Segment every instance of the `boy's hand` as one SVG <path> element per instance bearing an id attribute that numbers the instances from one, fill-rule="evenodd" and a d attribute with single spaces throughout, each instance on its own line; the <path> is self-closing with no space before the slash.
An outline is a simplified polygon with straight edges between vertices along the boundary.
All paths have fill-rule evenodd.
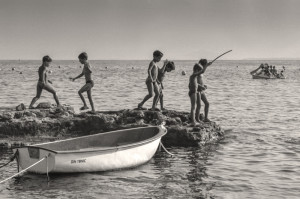
<path id="1" fill-rule="evenodd" d="M 206 65 L 209 66 L 213 63 L 211 62 L 210 62 Z"/>

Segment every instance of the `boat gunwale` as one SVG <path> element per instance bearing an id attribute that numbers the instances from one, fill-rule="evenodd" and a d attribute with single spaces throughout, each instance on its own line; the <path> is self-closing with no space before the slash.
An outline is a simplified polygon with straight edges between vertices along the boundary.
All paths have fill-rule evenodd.
<path id="1" fill-rule="evenodd" d="M 167 133 L 167 129 L 165 127 L 157 126 L 150 126 L 148 127 L 132 128 L 128 129 L 124 129 L 102 133 L 93 134 L 93 135 L 82 136 L 74 138 L 71 138 L 63 140 L 59 140 L 57 141 L 44 143 L 31 145 L 27 146 L 17 147 L 12 148 L 17 150 L 23 148 L 35 148 L 44 150 L 49 151 L 56 154 L 60 154 L 77 153 L 83 153 L 98 152 L 100 151 L 105 152 L 114 151 L 114 152 L 127 149 L 136 147 L 144 145 L 154 141 L 163 136 Z M 95 148 L 94 150 L 76 150 L 60 151 L 56 151 L 54 150 L 41 147 L 37 146 L 40 145 L 54 143 L 59 142 L 72 140 L 80 138 L 84 138 L 94 136 L 98 134 L 106 134 L 113 133 L 126 130 L 141 129 L 148 128 L 151 127 L 155 127 L 159 129 L 159 131 L 156 135 L 152 137 L 142 141 L 124 145 L 118 146 L 107 147 L 103 149 L 99 148 Z"/>

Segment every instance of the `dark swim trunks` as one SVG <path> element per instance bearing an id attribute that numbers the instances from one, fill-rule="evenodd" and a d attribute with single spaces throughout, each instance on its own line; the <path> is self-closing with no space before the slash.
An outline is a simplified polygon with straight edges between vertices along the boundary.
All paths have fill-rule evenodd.
<path id="1" fill-rule="evenodd" d="M 90 81 L 86 81 L 86 84 L 90 83 L 92 86 L 93 88 L 94 84 L 94 81 L 92 80 L 88 80 Z"/>
<path id="2" fill-rule="evenodd" d="M 194 90 L 190 90 L 188 94 L 190 97 L 192 94 L 199 93 Z"/>

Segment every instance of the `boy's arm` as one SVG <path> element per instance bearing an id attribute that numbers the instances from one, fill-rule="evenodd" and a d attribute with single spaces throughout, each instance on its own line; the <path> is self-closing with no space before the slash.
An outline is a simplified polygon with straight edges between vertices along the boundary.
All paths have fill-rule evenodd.
<path id="1" fill-rule="evenodd" d="M 76 77 L 72 79 L 74 81 L 79 78 L 83 76 L 84 75 L 83 71 L 81 74 Z"/>
<path id="2" fill-rule="evenodd" d="M 151 71 L 154 66 L 153 61 L 151 61 L 150 65 L 149 63 L 148 74 L 151 80 L 151 82 L 153 82 L 153 78 L 151 72 Z"/>
<path id="3" fill-rule="evenodd" d="M 210 62 L 205 65 L 207 66 L 204 66 L 202 71 L 199 73 L 202 74 L 206 71 L 207 67 L 211 65 L 213 63 L 211 62 Z"/>
<path id="4" fill-rule="evenodd" d="M 165 71 L 166 65 L 167 65 L 169 61 L 167 60 L 165 60 L 164 63 L 163 67 L 159 70 L 162 70 L 160 71 L 164 73 Z"/>

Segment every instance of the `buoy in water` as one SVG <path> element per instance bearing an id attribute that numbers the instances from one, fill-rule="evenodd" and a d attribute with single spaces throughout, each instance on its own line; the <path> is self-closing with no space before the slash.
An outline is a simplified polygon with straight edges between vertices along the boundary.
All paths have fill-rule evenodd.
<path id="1" fill-rule="evenodd" d="M 134 67 L 131 68 L 134 69 Z"/>
<path id="2" fill-rule="evenodd" d="M 182 75 L 186 75 L 186 72 L 184 71 L 182 71 Z"/>
<path id="3" fill-rule="evenodd" d="M 53 72 L 51 70 L 47 72 L 50 74 Z"/>
<path id="4" fill-rule="evenodd" d="M 12 68 L 12 71 L 16 70 L 14 69 L 16 68 Z"/>
<path id="5" fill-rule="evenodd" d="M 107 67 L 104 68 L 107 69 Z"/>
<path id="6" fill-rule="evenodd" d="M 61 68 L 60 64 L 58 67 L 59 68 Z"/>
<path id="7" fill-rule="evenodd" d="M 22 72 L 19 73 L 22 74 Z"/>

